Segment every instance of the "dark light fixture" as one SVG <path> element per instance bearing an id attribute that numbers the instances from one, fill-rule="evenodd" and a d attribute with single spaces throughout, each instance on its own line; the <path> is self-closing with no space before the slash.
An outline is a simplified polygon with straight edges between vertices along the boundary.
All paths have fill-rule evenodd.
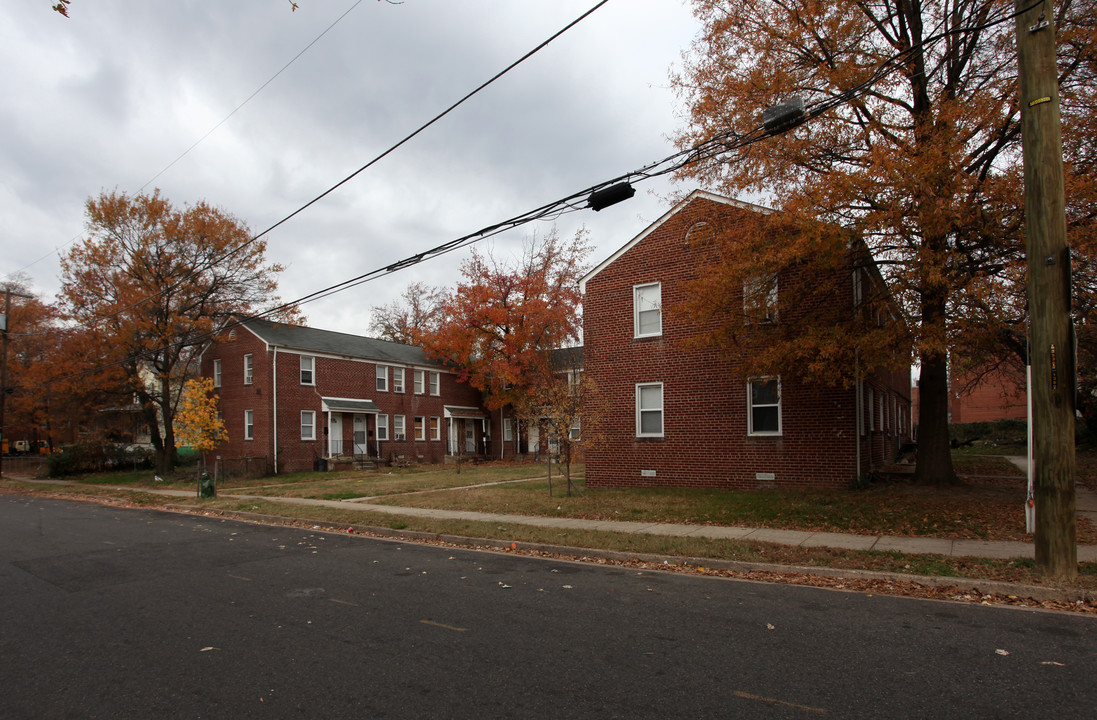
<path id="1" fill-rule="evenodd" d="M 597 211 L 631 198 L 635 195 L 635 190 L 630 183 L 626 181 L 592 192 L 588 200 L 588 207 Z"/>

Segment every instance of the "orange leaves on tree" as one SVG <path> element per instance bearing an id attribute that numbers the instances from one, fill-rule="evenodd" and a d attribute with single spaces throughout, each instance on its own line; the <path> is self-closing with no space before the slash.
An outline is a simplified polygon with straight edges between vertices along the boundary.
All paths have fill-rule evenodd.
<path id="1" fill-rule="evenodd" d="M 591 249 L 583 230 L 569 241 L 561 240 L 554 230 L 546 236 L 527 240 L 521 258 L 515 262 L 502 262 L 475 252 L 461 268 L 462 279 L 454 292 L 441 303 L 436 326 L 414 333 L 414 338 L 431 358 L 454 364 L 461 379 L 484 393 L 488 409 L 498 409 L 511 402 L 536 378 L 550 374 L 549 351 L 574 342 L 580 336 L 581 326 L 579 308 L 581 300 L 577 285 L 585 269 L 584 262 Z"/>
<path id="2" fill-rule="evenodd" d="M 189 380 L 185 383 L 176 417 L 176 443 L 178 447 L 189 446 L 203 452 L 214 450 L 218 445 L 228 440 L 226 428 L 218 412 L 218 398 L 214 391 L 213 378 L 198 378 Z"/>

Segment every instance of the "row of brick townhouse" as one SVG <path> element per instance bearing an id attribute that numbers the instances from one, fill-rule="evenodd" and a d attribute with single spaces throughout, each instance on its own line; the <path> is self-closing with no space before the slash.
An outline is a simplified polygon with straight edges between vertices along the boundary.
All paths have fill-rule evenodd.
<path id="1" fill-rule="evenodd" d="M 669 320 L 666 311 L 682 301 L 700 257 L 689 250 L 688 234 L 703 222 L 761 209 L 697 190 L 595 268 L 582 281 L 585 347 L 559 350 L 553 359 L 561 372 L 588 374 L 599 393 L 599 443 L 584 450 L 590 486 L 838 487 L 891 460 L 911 432 L 910 367 L 879 371 L 851 387 L 806 384 L 792 377 L 769 376 L 743 381 L 735 360 L 690 342 L 699 331 L 680 320 Z M 488 413 L 479 393 L 444 365 L 429 360 L 417 347 L 335 332 L 252 319 L 230 327 L 202 354 L 201 373 L 214 379 L 230 440 L 217 450 L 223 458 L 264 457 L 275 472 L 308 469 L 343 458 L 368 456 L 388 461 L 439 462 L 452 454 L 502 458 L 552 451 L 533 424 L 522 422 L 509 408 Z M 856 307 L 863 284 L 883 282 L 872 264 L 858 269 L 831 301 L 842 307 Z M 774 304 L 784 282 L 779 274 L 772 289 Z"/>

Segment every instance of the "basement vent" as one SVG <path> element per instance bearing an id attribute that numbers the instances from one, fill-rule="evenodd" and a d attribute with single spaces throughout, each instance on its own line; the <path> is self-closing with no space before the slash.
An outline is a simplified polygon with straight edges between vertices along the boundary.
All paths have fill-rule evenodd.
<path id="1" fill-rule="evenodd" d="M 647 470 L 645 469 L 640 471 L 641 477 L 656 477 L 656 470 Z"/>
<path id="2" fill-rule="evenodd" d="M 771 481 L 775 480 L 775 473 L 769 472 L 757 472 L 756 475 L 756 480 L 765 481 Z"/>

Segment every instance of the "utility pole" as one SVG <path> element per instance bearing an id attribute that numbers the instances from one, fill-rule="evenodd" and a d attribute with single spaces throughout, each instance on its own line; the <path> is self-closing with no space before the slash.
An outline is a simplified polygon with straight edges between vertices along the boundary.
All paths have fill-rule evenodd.
<path id="1" fill-rule="evenodd" d="M 1075 376 L 1073 330 L 1071 320 L 1071 258 L 1066 236 L 1064 185 L 1053 3 L 1015 0 L 1017 28 L 1024 173 L 1026 242 L 1030 328 L 1031 385 L 1035 447 L 1035 553 L 1037 567 L 1046 575 L 1067 580 L 1077 574 L 1074 423 L 1075 415 Z"/>

